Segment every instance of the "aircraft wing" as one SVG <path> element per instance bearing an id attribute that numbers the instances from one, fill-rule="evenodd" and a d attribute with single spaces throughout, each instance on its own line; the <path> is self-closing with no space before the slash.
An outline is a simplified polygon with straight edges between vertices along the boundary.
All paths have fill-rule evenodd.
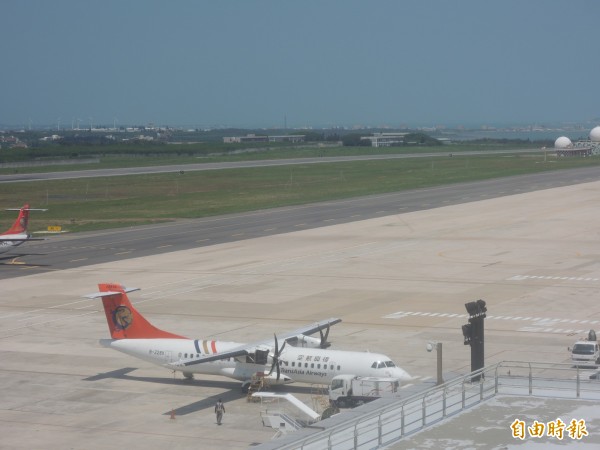
<path id="1" fill-rule="evenodd" d="M 179 365 L 187 366 L 230 358 L 233 358 L 247 355 L 254 351 L 256 347 L 253 348 L 251 343 L 250 345 L 246 345 L 234 348 L 225 352 L 202 356 L 191 361 L 186 362 Z"/>
<path id="2" fill-rule="evenodd" d="M 309 335 L 313 334 L 321 330 L 341 322 L 342 320 L 338 318 L 330 318 L 323 321 L 313 324 L 305 326 L 293 331 L 279 335 L 280 339 L 286 340 L 292 337 L 294 337 L 300 334 Z"/>
<path id="3" fill-rule="evenodd" d="M 227 351 L 209 355 L 205 355 L 190 361 L 186 362 L 180 365 L 187 366 L 235 357 L 248 355 L 260 348 L 271 348 L 275 346 L 275 340 L 270 338 L 264 340 L 236 347 Z M 283 333 L 278 335 L 278 339 L 283 341 L 301 334 L 310 335 L 324 329 L 341 322 L 342 320 L 338 318 L 329 318 L 329 319 L 305 326 L 289 332 Z"/>

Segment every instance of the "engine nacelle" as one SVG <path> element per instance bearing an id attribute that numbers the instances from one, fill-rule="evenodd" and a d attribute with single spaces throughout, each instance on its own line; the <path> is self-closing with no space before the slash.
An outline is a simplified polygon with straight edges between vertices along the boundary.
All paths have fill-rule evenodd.
<path id="1" fill-rule="evenodd" d="M 321 339 L 308 336 L 302 334 L 286 339 L 287 343 L 295 347 L 317 348 L 321 348 Z"/>

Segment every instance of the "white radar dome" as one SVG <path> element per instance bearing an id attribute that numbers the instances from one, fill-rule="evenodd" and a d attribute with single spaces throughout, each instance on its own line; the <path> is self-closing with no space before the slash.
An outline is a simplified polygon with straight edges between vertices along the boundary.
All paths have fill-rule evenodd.
<path id="1" fill-rule="evenodd" d="M 561 149 L 572 148 L 572 143 L 571 141 L 568 137 L 562 136 L 557 139 L 556 138 L 555 145 L 554 143 L 555 148 Z"/>
<path id="2" fill-rule="evenodd" d="M 597 126 L 590 131 L 589 137 L 592 142 L 600 142 L 600 126 Z"/>

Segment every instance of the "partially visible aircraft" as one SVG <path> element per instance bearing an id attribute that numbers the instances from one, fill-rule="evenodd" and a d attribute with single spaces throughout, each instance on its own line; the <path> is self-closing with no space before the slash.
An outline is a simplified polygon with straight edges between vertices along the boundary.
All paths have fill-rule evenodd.
<path id="1" fill-rule="evenodd" d="M 328 334 L 331 326 L 342 321 L 337 318 L 332 318 L 282 334 L 273 338 L 248 344 L 209 340 L 191 339 L 156 328 L 135 309 L 128 298 L 127 293 L 137 290 L 113 283 L 103 283 L 98 285 L 100 292 L 86 295 L 90 299 L 101 298 L 112 339 L 100 339 L 101 345 L 176 371 L 181 371 L 186 378 L 193 378 L 194 373 L 201 374 L 219 375 L 242 381 L 242 390 L 247 389 L 253 376 L 259 374 L 265 378 L 269 384 L 285 384 L 295 382 L 329 384 L 334 376 L 345 374 L 361 376 L 394 377 L 406 382 L 413 379 L 407 372 L 395 365 L 389 357 L 378 353 L 333 350 L 329 350 Z M 317 332 L 321 334 L 319 338 L 309 336 Z"/>
<path id="2" fill-rule="evenodd" d="M 43 240 L 43 238 L 33 238 L 28 232 L 29 211 L 47 211 L 47 209 L 36 209 L 30 208 L 29 204 L 25 204 L 24 206 L 18 209 L 13 208 L 5 210 L 10 211 L 19 211 L 18 217 L 10 228 L 5 232 L 0 235 L 0 253 L 4 253 L 8 251 L 12 248 L 20 245 L 27 241 L 38 240 Z"/>

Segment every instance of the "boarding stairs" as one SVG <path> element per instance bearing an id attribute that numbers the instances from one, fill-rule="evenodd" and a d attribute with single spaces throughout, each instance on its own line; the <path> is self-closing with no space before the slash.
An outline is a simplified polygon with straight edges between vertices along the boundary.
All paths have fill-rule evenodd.
<path id="1" fill-rule="evenodd" d="M 283 400 L 301 412 L 308 419 L 304 420 L 296 419 L 289 414 L 278 408 L 268 408 L 260 413 L 263 422 L 263 426 L 268 426 L 278 431 L 274 437 L 282 436 L 288 432 L 297 430 L 320 419 L 320 414 L 310 408 L 297 398 L 290 393 L 256 392 L 251 397 L 261 399 L 261 402 L 273 402 Z"/>

